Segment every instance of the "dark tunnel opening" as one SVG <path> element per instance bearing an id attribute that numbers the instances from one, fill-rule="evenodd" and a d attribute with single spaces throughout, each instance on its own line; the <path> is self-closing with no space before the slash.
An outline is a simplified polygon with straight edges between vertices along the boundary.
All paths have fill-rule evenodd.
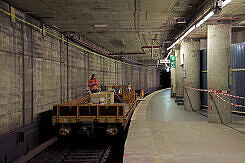
<path id="1" fill-rule="evenodd" d="M 171 83 L 170 85 L 171 82 L 170 79 L 170 72 L 165 72 L 167 71 L 163 70 L 160 72 L 160 88 L 162 89 L 166 88 L 170 88 Z"/>

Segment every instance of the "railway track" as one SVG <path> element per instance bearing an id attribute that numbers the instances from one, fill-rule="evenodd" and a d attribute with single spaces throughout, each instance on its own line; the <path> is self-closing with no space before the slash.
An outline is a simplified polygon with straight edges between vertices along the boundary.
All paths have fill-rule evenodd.
<path id="1" fill-rule="evenodd" d="M 108 147 L 94 147 L 78 148 L 80 147 L 74 148 L 68 147 L 59 155 L 53 160 L 52 159 L 52 163 L 67 162 L 75 162 L 98 163 L 102 163 L 106 162 L 107 158 L 109 157 L 110 151 L 111 146 L 106 146 Z"/>
<path id="2" fill-rule="evenodd" d="M 112 163 L 116 162 L 118 163 L 123 162 L 124 145 L 126 138 L 128 130 L 129 124 L 128 124 L 125 130 L 124 134 L 118 137 L 109 137 L 104 135 L 100 133 L 94 138 L 83 136 L 85 137 L 78 136 L 70 137 L 66 139 L 59 139 L 56 142 L 39 153 L 34 157 L 27 163 L 59 163 L 63 162 L 76 163 Z"/>
<path id="3" fill-rule="evenodd" d="M 107 162 L 108 158 L 110 157 L 111 151 L 111 145 L 88 145 L 84 146 L 74 145 L 67 145 L 65 146 L 61 144 L 57 143 L 48 148 L 40 153 L 35 157 L 28 162 L 31 163 L 64 163 L 75 163 L 73 162 L 80 163 L 102 163 Z"/>

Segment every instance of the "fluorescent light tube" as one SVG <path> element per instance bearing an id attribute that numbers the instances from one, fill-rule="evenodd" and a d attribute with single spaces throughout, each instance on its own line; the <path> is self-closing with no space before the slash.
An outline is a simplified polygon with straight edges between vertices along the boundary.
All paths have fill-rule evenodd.
<path id="1" fill-rule="evenodd" d="M 107 24 L 95 24 L 94 27 L 99 28 L 106 28 L 107 26 Z"/>
<path id="2" fill-rule="evenodd" d="M 222 4 L 222 8 L 223 8 L 233 0 L 225 0 Z"/>
<path id="3" fill-rule="evenodd" d="M 179 40 L 180 40 L 180 41 L 184 39 L 184 36 L 181 36 Z"/>
<path id="4" fill-rule="evenodd" d="M 193 26 L 182 36 L 168 48 L 166 49 L 169 50 L 171 49 L 182 40 L 190 33 L 197 27 L 198 27 L 207 20 L 214 15 L 214 12 L 212 11 L 206 16 L 205 17 L 205 18 L 198 23 L 198 24 Z"/>
<path id="5" fill-rule="evenodd" d="M 195 25 L 193 26 L 187 31 L 189 35 L 189 33 L 190 33 L 196 28 Z"/>
<path id="6" fill-rule="evenodd" d="M 197 27 L 201 26 L 204 22 L 203 18 L 202 20 L 197 23 L 196 26 Z"/>
<path id="7" fill-rule="evenodd" d="M 204 17 L 203 21 L 205 22 L 206 21 L 214 15 L 214 11 L 211 11 L 208 15 Z"/>
<path id="8" fill-rule="evenodd" d="M 170 49 L 172 50 L 170 51 L 165 59 L 166 61 L 167 59 L 172 52 L 174 50 Z"/>

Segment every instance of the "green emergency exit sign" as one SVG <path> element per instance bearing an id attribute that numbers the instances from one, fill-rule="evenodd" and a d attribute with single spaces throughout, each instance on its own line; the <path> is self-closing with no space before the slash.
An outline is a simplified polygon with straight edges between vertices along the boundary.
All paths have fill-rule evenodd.
<path id="1" fill-rule="evenodd" d="M 172 55 L 170 57 L 170 68 L 176 68 L 176 57 Z"/>

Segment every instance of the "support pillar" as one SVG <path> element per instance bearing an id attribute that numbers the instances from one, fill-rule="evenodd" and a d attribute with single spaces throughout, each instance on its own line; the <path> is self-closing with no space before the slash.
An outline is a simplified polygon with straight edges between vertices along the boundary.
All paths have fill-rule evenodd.
<path id="1" fill-rule="evenodd" d="M 176 97 L 176 68 L 171 68 L 171 97 Z"/>
<path id="2" fill-rule="evenodd" d="M 183 98 L 183 68 L 181 64 L 180 57 L 180 49 L 178 48 L 175 49 L 176 63 L 176 71 L 175 69 L 176 73 L 175 71 L 176 77 L 176 98 Z"/>
<path id="3" fill-rule="evenodd" d="M 207 50 L 207 71 L 208 87 L 217 90 L 229 90 L 229 82 L 228 80 L 229 68 L 231 64 L 231 26 L 228 24 L 217 24 L 213 25 L 208 25 L 208 36 L 207 43 L 208 41 Z M 213 93 L 211 97 L 209 94 L 208 101 L 209 110 L 208 115 L 208 121 L 212 123 L 230 123 L 232 120 L 231 105 L 228 104 L 222 101 L 216 96 Z"/>
<path id="4" fill-rule="evenodd" d="M 186 40 L 184 40 L 181 44 L 181 53 L 183 53 L 184 57 L 184 75 L 185 73 L 184 80 L 184 86 L 190 87 L 193 88 L 200 88 L 200 41 Z M 184 89 L 184 109 L 192 111 L 193 110 L 199 110 L 200 108 L 200 92 L 198 91 L 188 89 Z"/>

